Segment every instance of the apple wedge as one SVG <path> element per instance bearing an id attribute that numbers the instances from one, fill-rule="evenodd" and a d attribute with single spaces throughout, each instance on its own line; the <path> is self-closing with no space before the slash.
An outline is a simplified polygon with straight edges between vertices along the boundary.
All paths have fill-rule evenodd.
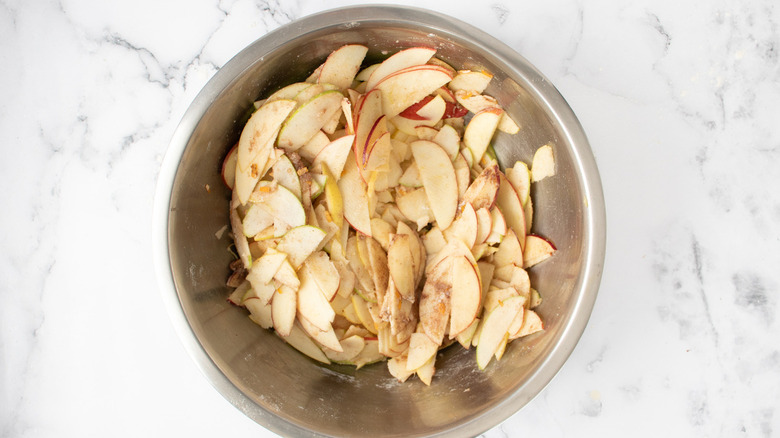
<path id="1" fill-rule="evenodd" d="M 300 200 L 302 197 L 302 188 L 300 179 L 298 174 L 290 159 L 286 155 L 282 155 L 273 165 L 273 178 L 279 185 L 286 188 Z"/>
<path id="2" fill-rule="evenodd" d="M 471 91 L 477 94 L 482 93 L 487 87 L 493 75 L 483 70 L 481 71 L 459 70 L 447 86 L 451 89 L 456 92 L 461 90 L 466 91 Z"/>
<path id="3" fill-rule="evenodd" d="M 243 170 L 247 169 L 261 152 L 261 149 L 266 148 L 273 144 L 268 141 L 275 138 L 285 120 L 296 105 L 295 100 L 284 99 L 280 99 L 272 102 L 268 102 L 259 109 L 255 111 L 247 122 L 240 136 L 238 146 L 238 170 Z"/>
<path id="4" fill-rule="evenodd" d="M 417 66 L 425 64 L 432 58 L 436 51 L 435 49 L 424 47 L 414 47 L 397 52 L 378 65 L 371 73 L 366 82 L 366 89 L 370 91 L 383 79 L 390 75 L 406 68 Z"/>
<path id="5" fill-rule="evenodd" d="M 235 180 L 237 161 L 238 157 L 237 152 L 238 147 L 236 143 L 228 152 L 223 162 L 221 173 L 223 182 L 228 188 L 228 189 L 233 190 L 235 184 Z"/>
<path id="6" fill-rule="evenodd" d="M 484 370 L 496 352 L 501 342 L 503 341 L 512 322 L 518 313 L 522 310 L 525 299 L 521 297 L 513 297 L 504 301 L 486 316 L 480 334 L 476 355 L 478 367 Z"/>
<path id="7" fill-rule="evenodd" d="M 531 173 L 531 182 L 537 182 L 547 177 L 555 175 L 555 162 L 552 146 L 548 144 L 537 149 L 532 160 Z"/>
<path id="8" fill-rule="evenodd" d="M 280 129 L 277 141 L 278 146 L 289 152 L 297 150 L 309 141 L 332 118 L 335 113 L 341 109 L 341 102 L 343 95 L 337 90 L 329 90 L 318 94 L 302 104 L 289 116 Z"/>
<path id="9" fill-rule="evenodd" d="M 338 291 L 341 281 L 341 277 L 337 269 L 326 253 L 322 251 L 317 251 L 308 257 L 303 264 L 301 269 L 307 271 L 307 275 L 314 280 L 319 287 L 326 300 L 331 301 Z"/>
<path id="10" fill-rule="evenodd" d="M 435 343 L 424 333 L 413 333 L 410 339 L 409 350 L 407 358 L 407 371 L 413 371 L 423 366 L 430 359 L 434 357 L 438 350 L 439 344 Z"/>
<path id="11" fill-rule="evenodd" d="M 526 205 L 530 196 L 530 172 L 527 165 L 521 161 L 517 161 L 513 167 L 506 169 L 505 174 L 507 178 L 515 190 L 523 206 Z"/>
<path id="12" fill-rule="evenodd" d="M 358 72 L 368 49 L 368 48 L 362 45 L 353 44 L 343 46 L 330 54 L 324 63 L 317 81 L 320 83 L 327 83 L 332 84 L 341 89 L 346 89 L 350 87 Z"/>
<path id="13" fill-rule="evenodd" d="M 475 210 L 485 208 L 489 210 L 492 208 L 496 200 L 500 184 L 500 171 L 497 163 L 492 163 L 486 166 L 470 185 L 463 196 L 463 202 L 471 203 Z"/>
<path id="14" fill-rule="evenodd" d="M 475 162 L 480 161 L 492 139 L 503 112 L 500 108 L 494 107 L 487 108 L 475 114 L 466 127 L 463 136 L 463 142 L 472 154 Z"/>
<path id="15" fill-rule="evenodd" d="M 452 262 L 452 272 L 451 309 L 449 335 L 450 339 L 454 338 L 464 330 L 468 328 L 479 314 L 481 303 L 481 292 L 482 288 L 480 284 L 478 275 L 473 266 L 465 257 L 455 257 Z"/>
<path id="16" fill-rule="evenodd" d="M 390 274 L 388 266 L 388 260 L 387 255 L 379 243 L 374 238 L 361 235 L 357 238 L 365 240 L 368 252 L 369 264 L 369 270 L 371 274 L 376 294 L 376 300 L 381 302 L 384 298 Z"/>
<path id="17" fill-rule="evenodd" d="M 254 261 L 247 275 L 247 279 L 251 282 L 252 286 L 256 289 L 271 282 L 284 261 L 286 260 L 287 255 L 273 248 L 269 248 L 264 255 Z"/>
<path id="18" fill-rule="evenodd" d="M 343 217 L 358 231 L 368 236 L 371 236 L 371 229 L 370 216 L 368 208 L 368 201 L 367 188 L 363 180 L 360 175 L 356 162 L 348 159 L 342 176 L 337 183 L 343 202 Z"/>
<path id="19" fill-rule="evenodd" d="M 522 246 L 524 245 L 526 230 L 525 217 L 523 208 L 517 193 L 504 175 L 503 173 L 499 173 L 500 183 L 497 195 L 496 202 L 504 216 L 505 221 L 508 228 L 513 230 L 517 236 L 518 240 Z"/>
<path id="20" fill-rule="evenodd" d="M 298 296 L 297 303 L 297 312 L 312 324 L 322 331 L 326 331 L 331 328 L 335 313 L 328 300 L 326 299 L 318 285 L 310 275 L 309 271 L 305 269 L 299 272 L 300 284 L 297 292 Z"/>
<path id="21" fill-rule="evenodd" d="M 473 322 L 466 329 L 462 331 L 456 336 L 456 340 L 464 347 L 462 348 L 468 349 L 471 347 L 474 336 L 480 323 L 480 318 L 475 318 Z"/>
<path id="22" fill-rule="evenodd" d="M 286 285 L 293 290 L 297 290 L 300 285 L 300 281 L 294 269 L 287 259 L 285 258 L 274 275 L 273 279 L 280 284 Z"/>
<path id="23" fill-rule="evenodd" d="M 297 311 L 297 292 L 285 285 L 282 285 L 276 289 L 271 303 L 272 307 L 272 317 L 274 328 L 281 336 L 290 336 Z"/>
<path id="24" fill-rule="evenodd" d="M 425 247 L 427 255 L 437 254 L 447 243 L 442 231 L 437 227 L 432 227 L 422 238 L 423 243 Z"/>
<path id="25" fill-rule="evenodd" d="M 290 329 L 289 333 L 285 335 L 277 331 L 281 338 L 300 352 L 313 359 L 326 364 L 330 363 L 329 359 L 326 356 L 313 340 L 306 334 L 299 324 L 293 324 Z"/>
<path id="26" fill-rule="evenodd" d="M 298 269 L 307 257 L 319 249 L 326 235 L 325 231 L 319 228 L 308 225 L 303 225 L 292 229 L 285 234 L 279 242 L 276 248 L 279 251 L 287 254 L 288 259 L 293 268 Z"/>
<path id="27" fill-rule="evenodd" d="M 419 308 L 419 316 L 420 322 L 425 333 L 434 343 L 441 346 L 450 316 L 451 306 L 452 275 L 451 268 L 452 264 L 450 258 L 445 258 L 427 273 L 426 280 L 420 297 Z"/>
<path id="28" fill-rule="evenodd" d="M 412 256 L 410 248 L 410 244 L 411 236 L 404 234 L 393 234 L 389 244 L 387 257 L 389 272 L 394 284 L 402 298 L 408 301 L 414 301 L 415 295 L 415 286 Z"/>
<path id="29" fill-rule="evenodd" d="M 528 268 L 537 264 L 551 257 L 556 250 L 555 246 L 551 242 L 540 236 L 530 234 L 525 237 L 525 247 L 523 251 L 523 268 Z"/>
<path id="30" fill-rule="evenodd" d="M 445 229 L 451 224 L 456 214 L 458 201 L 458 193 L 457 182 L 453 165 L 446 152 L 437 144 L 431 141 L 419 140 L 411 143 L 412 152 L 419 171 L 428 200 L 435 219 L 440 228 Z"/>
<path id="31" fill-rule="evenodd" d="M 340 178 L 347 160 L 351 151 L 355 136 L 353 135 L 346 135 L 335 140 L 327 144 L 314 159 L 312 163 L 311 169 L 315 170 L 321 170 L 323 162 L 332 173 L 336 181 Z"/>
<path id="32" fill-rule="evenodd" d="M 435 372 L 435 357 L 431 357 L 425 364 L 417 369 L 416 373 L 421 382 L 423 382 L 427 386 L 431 386 L 433 376 Z"/>
<path id="33" fill-rule="evenodd" d="M 324 347 L 323 351 L 330 360 L 337 363 L 346 363 L 352 361 L 364 348 L 366 344 L 365 340 L 362 336 L 356 335 L 352 335 L 341 340 L 340 343 L 341 351 L 338 351 Z"/>
<path id="34" fill-rule="evenodd" d="M 306 222 L 306 215 L 301 202 L 294 194 L 284 187 L 267 182 L 261 181 L 256 189 L 249 198 L 249 202 L 256 203 L 266 210 L 267 213 L 273 217 L 282 221 L 291 227 L 303 226 Z"/>
<path id="35" fill-rule="evenodd" d="M 241 205 L 245 205 L 262 177 L 263 177 L 275 160 L 273 152 L 273 144 L 276 138 L 270 137 L 266 144 L 259 148 L 259 152 L 255 156 L 246 168 L 242 168 L 237 160 L 236 164 L 234 188 L 234 193 Z"/>
<path id="36" fill-rule="evenodd" d="M 442 67 L 430 65 L 423 65 L 406 68 L 387 76 L 377 83 L 375 88 L 381 90 L 382 94 L 383 113 L 388 117 L 394 117 L 407 108 L 433 92 L 438 88 L 447 83 L 452 79 L 451 73 Z"/>

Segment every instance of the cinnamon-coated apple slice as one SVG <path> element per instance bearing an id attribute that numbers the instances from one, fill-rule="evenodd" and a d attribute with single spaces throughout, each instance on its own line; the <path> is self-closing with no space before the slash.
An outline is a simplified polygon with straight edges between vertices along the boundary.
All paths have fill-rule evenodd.
<path id="1" fill-rule="evenodd" d="M 483 208 L 476 210 L 475 214 L 477 218 L 477 235 L 475 241 L 476 244 L 480 244 L 486 241 L 491 232 L 492 228 L 492 217 L 490 212 L 487 208 Z"/>
<path id="2" fill-rule="evenodd" d="M 375 88 L 381 90 L 383 97 L 382 101 L 384 114 L 389 117 L 393 117 L 416 102 L 420 100 L 451 80 L 451 73 L 442 67 L 430 65 L 423 65 L 406 68 L 396 72 L 384 78 L 376 84 Z"/>
<path id="3" fill-rule="evenodd" d="M 452 264 L 450 258 L 446 258 L 429 270 L 420 298 L 419 307 L 419 318 L 424 332 L 436 345 L 442 345 L 444 334 L 448 326 L 451 308 L 452 272 L 451 268 Z"/>
<path id="4" fill-rule="evenodd" d="M 274 218 L 282 221 L 291 227 L 296 227 L 306 224 L 306 215 L 301 202 L 291 191 L 280 185 L 276 185 L 265 181 L 261 181 L 256 189 L 249 198 L 250 202 L 258 204 L 268 212 Z"/>
<path id="5" fill-rule="evenodd" d="M 318 94 L 302 104 L 289 116 L 280 129 L 277 141 L 278 146 L 289 152 L 297 150 L 309 141 L 333 117 L 334 113 L 341 110 L 341 102 L 343 95 L 337 90 L 329 90 Z"/>
<path id="6" fill-rule="evenodd" d="M 297 316 L 296 321 L 307 334 L 320 345 L 333 351 L 341 351 L 342 348 L 338 338 L 332 326 L 329 323 L 327 329 L 323 330 L 313 324 L 306 318 L 299 313 Z"/>
<path id="7" fill-rule="evenodd" d="M 329 329 L 335 316 L 335 313 L 329 302 L 325 297 L 315 280 L 311 276 L 308 270 L 299 270 L 300 285 L 298 289 L 297 312 L 320 330 L 325 331 Z"/>
<path id="8" fill-rule="evenodd" d="M 412 260 L 413 271 L 415 274 L 415 290 L 417 285 L 422 278 L 424 272 L 426 252 L 419 234 L 415 232 L 405 223 L 399 222 L 396 229 L 396 234 L 405 234 L 410 236 L 411 240 L 409 241 Z"/>
<path id="9" fill-rule="evenodd" d="M 505 337 L 508 329 L 516 316 L 523 308 L 524 298 L 518 296 L 510 298 L 504 301 L 488 314 L 484 320 L 480 335 L 476 356 L 478 367 L 484 370 L 496 352 L 500 344 Z"/>
<path id="10" fill-rule="evenodd" d="M 276 247 L 278 251 L 286 253 L 289 260 L 294 269 L 298 269 L 307 257 L 316 251 L 320 249 L 326 235 L 325 231 L 319 228 L 308 225 L 303 225 L 292 229 L 283 236 Z"/>
<path id="11" fill-rule="evenodd" d="M 523 267 L 528 268 L 550 258 L 556 250 L 555 246 L 548 240 L 540 236 L 530 234 L 525 237 L 525 247 L 523 253 Z"/>
<path id="12" fill-rule="evenodd" d="M 362 45 L 351 44 L 340 47 L 330 54 L 324 63 L 318 78 L 318 83 L 327 83 L 332 84 L 343 90 L 350 87 L 358 72 L 365 56 L 369 48 Z"/>
<path id="13" fill-rule="evenodd" d="M 471 152 L 475 162 L 479 162 L 490 144 L 503 112 L 500 108 L 494 107 L 487 108 L 475 114 L 471 120 L 466 126 L 463 136 L 463 141 L 466 146 Z"/>
<path id="14" fill-rule="evenodd" d="M 274 248 L 269 248 L 261 257 L 255 260 L 247 275 L 247 279 L 251 282 L 254 289 L 271 282 L 287 256 L 286 254 L 278 251 Z"/>
<path id="15" fill-rule="evenodd" d="M 384 61 L 373 70 L 366 82 L 366 89 L 370 91 L 384 78 L 401 70 L 410 67 L 422 65 L 427 63 L 435 53 L 435 49 L 424 47 L 414 47 L 397 52 Z"/>
<path id="16" fill-rule="evenodd" d="M 474 267 L 466 258 L 462 257 L 455 257 L 452 263 L 452 272 L 451 309 L 449 335 L 450 339 L 455 337 L 470 326 L 479 313 L 481 302 L 481 287 L 478 275 Z"/>
<path id="17" fill-rule="evenodd" d="M 446 152 L 437 144 L 431 141 L 419 140 L 411 143 L 412 152 L 419 171 L 432 212 L 440 228 L 445 229 L 452 223 L 456 213 L 458 201 L 458 193 L 457 182 L 453 165 Z"/>
<path id="18" fill-rule="evenodd" d="M 341 351 L 337 351 L 329 348 L 323 348 L 323 351 L 330 360 L 337 363 L 347 363 L 352 361 L 362 351 L 366 344 L 365 340 L 362 336 L 356 335 L 352 335 L 341 340 L 340 343 Z"/>
<path id="19" fill-rule="evenodd" d="M 463 202 L 471 203 L 475 210 L 484 208 L 491 209 L 496 201 L 500 184 L 500 171 L 497 163 L 492 163 L 486 166 L 470 185 L 463 196 Z"/>
<path id="20" fill-rule="evenodd" d="M 395 286 L 403 299 L 414 302 L 415 286 L 412 256 L 410 246 L 411 236 L 404 234 L 393 234 L 389 244 L 387 257 L 389 272 Z"/>

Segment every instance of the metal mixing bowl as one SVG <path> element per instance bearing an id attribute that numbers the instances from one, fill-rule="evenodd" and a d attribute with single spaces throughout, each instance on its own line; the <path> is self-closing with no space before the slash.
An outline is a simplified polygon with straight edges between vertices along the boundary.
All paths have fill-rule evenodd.
<path id="1" fill-rule="evenodd" d="M 307 17 L 264 35 L 225 65 L 202 90 L 184 116 L 173 137 L 160 173 L 155 203 L 154 241 L 160 286 L 178 333 L 195 361 L 218 391 L 248 416 L 278 434 L 300 436 L 475 436 L 503 421 L 525 405 L 548 384 L 574 349 L 591 313 L 600 280 L 605 248 L 605 214 L 603 196 L 597 169 L 585 135 L 573 112 L 552 84 L 512 49 L 473 26 L 437 13 L 407 7 L 363 6 L 330 11 Z M 535 211 L 534 231 L 552 239 L 559 249 L 553 258 L 530 270 L 532 280 L 545 299 L 538 309 L 546 324 L 545 332 L 511 343 L 502 360 L 481 371 L 476 368 L 474 353 L 455 346 L 441 351 L 437 360 L 437 372 L 430 388 L 413 378 L 401 385 L 391 377 L 382 363 L 355 371 L 352 367 L 316 364 L 249 320 L 244 311 L 228 304 L 225 282 L 232 256 L 226 249 L 230 238 L 215 238 L 215 233 L 228 223 L 229 193 L 220 180 L 220 165 L 229 147 L 237 140 L 251 102 L 284 85 L 305 78 L 331 51 L 346 43 L 361 43 L 370 48 L 368 61 L 377 60 L 389 51 L 420 45 L 438 48 L 437 55 L 457 68 L 484 69 L 495 75 L 486 93 L 494 96 L 523 128 L 518 135 L 497 134 L 495 148 L 501 165 L 520 159 L 529 162 L 536 148 L 551 141 L 557 158 L 557 175 L 533 186 Z"/>

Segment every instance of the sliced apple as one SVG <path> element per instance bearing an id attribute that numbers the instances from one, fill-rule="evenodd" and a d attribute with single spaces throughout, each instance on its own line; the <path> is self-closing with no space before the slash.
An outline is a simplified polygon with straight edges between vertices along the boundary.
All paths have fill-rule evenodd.
<path id="1" fill-rule="evenodd" d="M 382 63 L 377 63 L 369 66 L 359 71 L 355 78 L 356 81 L 364 82 L 368 80 L 370 76 Z"/>
<path id="2" fill-rule="evenodd" d="M 431 385 L 433 376 L 435 372 L 435 357 L 431 357 L 425 364 L 417 369 L 416 373 L 418 377 L 425 385 L 429 386 Z"/>
<path id="3" fill-rule="evenodd" d="M 523 268 L 528 268 L 537 264 L 551 257 L 556 250 L 555 246 L 548 240 L 540 236 L 530 234 L 525 237 L 525 247 L 523 253 Z"/>
<path id="4" fill-rule="evenodd" d="M 273 144 L 276 138 L 270 137 L 266 144 L 259 148 L 259 152 L 255 156 L 246 168 L 241 168 L 237 159 L 235 174 L 234 193 L 241 205 L 246 204 L 259 181 L 263 177 L 274 160 L 273 153 Z"/>
<path id="5" fill-rule="evenodd" d="M 456 339 L 465 349 L 469 349 L 475 334 L 480 323 L 480 318 L 475 318 L 470 325 L 466 329 L 462 331 L 457 335 Z"/>
<path id="6" fill-rule="evenodd" d="M 432 212 L 440 228 L 445 229 L 451 224 L 456 214 L 458 199 L 458 193 L 457 182 L 453 165 L 444 149 L 434 142 L 421 140 L 411 143 L 412 152 L 419 171 Z"/>
<path id="7" fill-rule="evenodd" d="M 411 237 L 410 244 L 410 250 L 412 259 L 413 269 L 415 276 L 415 289 L 416 286 L 422 278 L 424 271 L 426 252 L 419 234 L 414 232 L 408 225 L 400 221 L 397 225 L 396 233 L 409 235 Z"/>
<path id="8" fill-rule="evenodd" d="M 458 154 L 460 145 L 460 136 L 456 130 L 450 125 L 443 125 L 437 132 L 432 140 L 444 149 L 447 153 L 451 160 L 455 160 Z"/>
<path id="9" fill-rule="evenodd" d="M 477 218 L 477 235 L 475 241 L 476 245 L 485 242 L 490 234 L 492 229 L 492 217 L 490 212 L 487 208 L 483 208 L 478 209 L 475 213 Z"/>
<path id="10" fill-rule="evenodd" d="M 324 63 L 318 78 L 318 83 L 327 83 L 332 84 L 341 89 L 345 89 L 350 87 L 358 72 L 368 49 L 368 48 L 362 45 L 353 44 L 343 46 L 331 53 Z"/>
<path id="11" fill-rule="evenodd" d="M 425 333 L 413 333 L 410 338 L 409 351 L 407 358 L 407 371 L 413 371 L 423 366 L 429 359 L 433 358 L 438 350 L 439 344 L 433 342 Z"/>
<path id="12" fill-rule="evenodd" d="M 484 208 L 491 209 L 495 203 L 499 189 L 500 183 L 500 171 L 497 163 L 492 163 L 484 168 L 480 174 L 474 180 L 466 191 L 463 197 L 463 201 L 472 204 L 476 210 Z"/>
<path id="13" fill-rule="evenodd" d="M 548 144 L 539 148 L 535 153 L 532 161 L 531 172 L 531 182 L 537 182 L 547 177 L 555 175 L 555 161 L 552 146 Z"/>
<path id="14" fill-rule="evenodd" d="M 274 217 L 269 214 L 265 209 L 258 205 L 254 204 L 249 206 L 242 222 L 243 232 L 246 237 L 253 237 L 270 226 L 272 226 L 274 222 Z"/>
<path id="15" fill-rule="evenodd" d="M 478 367 L 484 370 L 494 355 L 505 336 L 509 327 L 516 316 L 523 308 L 524 298 L 520 297 L 513 297 L 504 301 L 491 312 L 486 317 L 481 331 L 476 355 Z"/>
<path id="16" fill-rule="evenodd" d="M 306 215 L 300 200 L 290 191 L 284 187 L 266 182 L 260 182 L 257 188 L 249 198 L 250 202 L 256 203 L 261 206 L 273 217 L 282 221 L 291 227 L 303 226 L 306 222 Z"/>
<path id="17" fill-rule="evenodd" d="M 497 195 L 496 202 L 504 216 L 508 228 L 513 230 L 517 236 L 518 240 L 523 247 L 526 231 L 525 217 L 522 205 L 516 191 L 503 174 L 499 172 L 500 182 L 499 189 Z"/>
<path id="18" fill-rule="evenodd" d="M 298 173 L 290 160 L 286 155 L 282 155 L 273 165 L 273 176 L 275 181 L 281 186 L 286 188 L 300 200 L 302 195 L 301 182 Z"/>
<path id="19" fill-rule="evenodd" d="M 481 287 L 478 275 L 473 266 L 465 257 L 455 257 L 452 263 L 452 272 L 451 309 L 449 335 L 450 339 L 455 337 L 470 326 L 479 313 L 481 302 Z"/>
<path id="20" fill-rule="evenodd" d="M 523 250 L 520 244 L 517 236 L 513 230 L 509 229 L 499 245 L 497 251 L 493 256 L 493 261 L 497 268 L 500 268 L 515 263 L 520 264 L 523 259 Z"/>
<path id="21" fill-rule="evenodd" d="M 235 180 L 237 161 L 238 157 L 237 152 L 238 147 L 236 143 L 228 152 L 223 162 L 221 173 L 223 182 L 230 190 L 233 190 L 235 184 Z"/>
<path id="22" fill-rule="evenodd" d="M 394 357 L 388 360 L 388 370 L 391 375 L 397 379 L 401 383 L 405 382 L 410 376 L 414 374 L 414 371 L 407 371 L 407 359 L 404 357 Z"/>
<path id="23" fill-rule="evenodd" d="M 475 114 L 471 120 L 466 126 L 463 137 L 463 142 L 470 151 L 475 161 L 479 161 L 482 157 L 491 141 L 503 112 L 500 108 L 493 107 L 487 108 Z"/>
<path id="24" fill-rule="evenodd" d="M 294 290 L 297 290 L 300 284 L 300 281 L 295 271 L 295 270 L 289 262 L 286 257 L 281 264 L 279 268 L 274 275 L 273 279 L 278 282 L 287 286 Z"/>
<path id="25" fill-rule="evenodd" d="M 273 327 L 272 311 L 272 307 L 270 303 L 264 303 L 257 299 L 251 299 L 246 301 L 245 306 L 250 312 L 249 316 L 251 320 L 263 328 L 267 329 Z"/>
<path id="26" fill-rule="evenodd" d="M 337 182 L 342 198 L 343 204 L 343 216 L 356 230 L 366 235 L 371 236 L 371 228 L 368 204 L 367 188 L 363 180 L 360 176 L 356 163 L 352 160 L 347 160 L 344 171 L 341 178 Z"/>
<path id="27" fill-rule="evenodd" d="M 292 100 L 303 90 L 311 86 L 313 84 L 306 82 L 297 82 L 284 87 L 275 92 L 268 97 L 265 101 L 265 103 L 269 103 L 274 101 L 283 99 Z"/>
<path id="28" fill-rule="evenodd" d="M 334 113 L 341 109 L 341 101 L 343 96 L 338 90 L 328 90 L 317 95 L 304 103 L 289 116 L 280 129 L 277 142 L 280 147 L 289 152 L 297 150 L 309 141 L 332 118 Z"/>
<path id="29" fill-rule="evenodd" d="M 419 319 L 425 333 L 436 345 L 441 345 L 450 315 L 452 282 L 451 264 L 447 258 L 429 271 L 421 294 L 419 305 Z"/>
<path id="30" fill-rule="evenodd" d="M 412 265 L 412 256 L 410 248 L 410 244 L 411 236 L 404 234 L 393 234 L 389 245 L 387 257 L 389 272 L 398 291 L 403 299 L 410 301 L 414 301 L 415 287 L 413 266 Z"/>
<path id="31" fill-rule="evenodd" d="M 517 161 L 513 167 L 506 169 L 505 175 L 517 193 L 521 203 L 525 206 L 530 196 L 530 172 L 527 165 L 521 161 Z"/>
<path id="32" fill-rule="evenodd" d="M 384 114 L 389 117 L 394 117 L 405 109 L 433 92 L 438 88 L 447 83 L 452 79 L 451 73 L 442 67 L 429 65 L 423 65 L 402 69 L 384 78 L 376 84 L 375 88 L 381 90 L 383 97 L 382 101 Z"/>
<path id="33" fill-rule="evenodd" d="M 381 246 L 374 238 L 361 235 L 358 237 L 365 240 L 369 258 L 369 266 L 376 294 L 376 300 L 379 301 L 383 300 L 388 283 L 389 276 L 388 261 L 387 255 Z"/>
<path id="34" fill-rule="evenodd" d="M 228 297 L 227 301 L 234 305 L 238 306 L 242 306 L 242 298 L 247 291 L 251 290 L 251 284 L 248 280 L 244 280 L 238 287 L 236 287 L 233 291 Z"/>
<path id="35" fill-rule="evenodd" d="M 431 96 L 426 96 L 426 98 L 404 110 L 399 115 L 392 118 L 391 121 L 398 129 L 409 135 L 419 135 L 417 131 L 417 127 L 425 127 L 430 128 L 437 124 L 442 118 L 446 108 L 446 104 L 442 97 L 438 96 L 431 98 Z M 422 103 L 419 107 L 417 105 Z"/>
<path id="36" fill-rule="evenodd" d="M 312 324 L 322 331 L 327 331 L 331 326 L 335 313 L 329 302 L 325 297 L 317 283 L 311 276 L 308 269 L 299 271 L 300 285 L 298 289 L 297 311 Z"/>
<path id="37" fill-rule="evenodd" d="M 482 70 L 483 71 L 459 70 L 448 85 L 450 89 L 457 92 L 461 90 L 474 92 L 478 94 L 483 92 L 488 85 L 493 76 L 493 75 L 486 71 Z"/>
<path id="38" fill-rule="evenodd" d="M 358 335 L 352 335 L 341 340 L 340 343 L 341 351 L 337 351 L 332 349 L 327 348 L 323 349 L 324 353 L 332 362 L 343 363 L 351 362 L 365 347 L 366 343 L 363 337 Z"/>
<path id="39" fill-rule="evenodd" d="M 319 287 L 326 300 L 331 301 L 338 291 L 341 281 L 341 277 L 336 267 L 327 254 L 322 251 L 317 251 L 307 258 L 303 264 L 301 269 L 307 271 L 307 275 L 314 280 Z"/>
<path id="40" fill-rule="evenodd" d="M 427 63 L 435 53 L 435 49 L 424 47 L 414 47 L 397 52 L 384 61 L 373 70 L 366 82 L 366 86 L 367 90 L 372 90 L 380 81 L 388 76 L 406 68 L 422 65 Z"/>
<path id="41" fill-rule="evenodd" d="M 273 144 L 268 141 L 276 136 L 285 120 L 296 105 L 295 100 L 284 99 L 281 99 L 269 102 L 253 113 L 242 131 L 238 145 L 238 170 L 243 170 L 248 168 L 263 149 Z"/>
<path id="42" fill-rule="evenodd" d="M 448 242 L 450 239 L 460 239 L 469 249 L 473 248 L 476 241 L 478 230 L 478 223 L 476 214 L 473 207 L 470 203 L 466 203 L 463 207 L 460 216 L 452 222 L 449 228 L 444 231 L 444 235 Z"/>
<path id="43" fill-rule="evenodd" d="M 422 182 L 420 178 L 419 171 L 417 167 L 414 162 L 411 162 L 404 172 L 399 180 L 399 184 L 404 185 L 402 186 L 413 188 L 417 188 L 422 187 Z"/>
<path id="44" fill-rule="evenodd" d="M 455 173 L 457 184 L 459 199 L 462 199 L 466 192 L 471 182 L 471 172 L 470 167 L 463 154 L 459 153 L 453 162 L 453 166 Z M 469 155 L 468 150 L 462 151 L 465 152 Z"/>
<path id="45" fill-rule="evenodd" d="M 447 242 L 440 228 L 436 227 L 432 227 L 422 238 L 426 251 L 427 255 L 437 254 L 446 244 Z"/>
<path id="46" fill-rule="evenodd" d="M 249 243 L 243 229 L 243 224 L 237 209 L 235 207 L 230 209 L 229 216 L 237 252 L 242 262 L 243 266 L 247 269 L 251 268 L 253 261 L 252 255 L 249 247 Z M 233 195 L 234 201 L 236 197 L 236 193 L 234 190 Z"/>
<path id="47" fill-rule="evenodd" d="M 495 207 L 490 210 L 492 226 L 491 231 L 487 239 L 486 238 L 486 243 L 493 245 L 501 242 L 506 234 L 507 230 L 506 223 L 503 214 L 499 208 Z"/>
<path id="48" fill-rule="evenodd" d="M 529 335 L 535 333 L 544 329 L 543 323 L 541 319 L 537 313 L 532 310 L 528 310 L 524 312 L 524 318 L 523 323 L 521 327 L 518 332 L 513 335 L 513 337 L 517 338 Z"/>
<path id="49" fill-rule="evenodd" d="M 251 282 L 254 288 L 258 288 L 262 285 L 270 283 L 285 260 L 287 255 L 272 248 L 269 248 L 267 252 L 253 263 L 247 275 L 247 279 Z"/>
<path id="50" fill-rule="evenodd" d="M 396 198 L 396 205 L 404 217 L 404 218 L 417 224 L 419 230 L 433 220 L 433 212 L 429 205 L 429 201 L 424 188 L 420 188 L 410 191 L 406 191 L 397 193 Z"/>
<path id="51" fill-rule="evenodd" d="M 354 310 L 358 317 L 361 324 L 373 334 L 377 334 L 377 328 L 369 310 L 367 302 L 357 294 L 353 294 L 351 299 Z"/>
<path id="52" fill-rule="evenodd" d="M 273 298 L 271 302 L 272 306 L 272 316 L 274 328 L 281 336 L 290 336 L 297 311 L 297 291 L 285 285 L 282 285 L 276 289 Z"/>
<path id="53" fill-rule="evenodd" d="M 298 269 L 307 257 L 319 249 L 326 235 L 325 231 L 319 228 L 308 225 L 303 225 L 292 229 L 285 234 L 277 245 L 277 250 L 285 253 L 293 268 Z"/>
<path id="54" fill-rule="evenodd" d="M 316 156 L 312 162 L 311 169 L 320 171 L 324 162 L 337 181 L 340 177 L 350 153 L 355 136 L 353 135 L 346 135 L 335 140 L 327 144 Z"/>
<path id="55" fill-rule="evenodd" d="M 297 350 L 309 357 L 322 363 L 329 364 L 329 360 L 317 345 L 305 332 L 300 326 L 299 324 L 293 324 L 290 329 L 289 333 L 285 335 L 277 330 L 281 338 Z"/>
<path id="56" fill-rule="evenodd" d="M 329 323 L 327 329 L 323 330 L 313 324 L 299 312 L 297 316 L 296 321 L 304 331 L 308 335 L 320 345 L 324 348 L 326 348 L 332 351 L 341 351 L 342 349 L 341 345 L 333 327 Z"/>
<path id="57" fill-rule="evenodd" d="M 526 223 L 526 234 L 530 233 L 533 221 L 533 202 L 531 197 L 529 196 L 524 206 L 523 206 Z"/>

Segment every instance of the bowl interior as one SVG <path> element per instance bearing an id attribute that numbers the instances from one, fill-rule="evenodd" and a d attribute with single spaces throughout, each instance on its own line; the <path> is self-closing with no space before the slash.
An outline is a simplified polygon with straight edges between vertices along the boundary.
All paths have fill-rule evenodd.
<path id="1" fill-rule="evenodd" d="M 347 436 L 416 436 L 436 434 L 458 427 L 457 434 L 474 436 L 503 420 L 533 398 L 555 374 L 573 348 L 588 317 L 596 290 L 588 269 L 592 221 L 588 203 L 593 201 L 583 174 L 580 153 L 589 150 L 580 129 L 569 110 L 554 107 L 564 101 L 528 63 L 482 33 L 448 18 L 406 10 L 352 11 L 353 21 L 343 22 L 350 14 L 331 15 L 326 25 L 304 21 L 300 28 L 273 33 L 253 44 L 222 69 L 218 76 L 224 86 L 207 88 L 197 99 L 210 103 L 198 120 L 193 121 L 173 184 L 168 221 L 168 239 L 171 268 L 180 304 L 195 335 L 212 362 L 244 396 L 231 401 L 255 420 L 279 433 L 313 434 Z M 530 270 L 532 281 L 544 298 L 538 310 L 546 325 L 544 332 L 511 343 L 502 361 L 492 363 L 485 372 L 477 369 L 473 353 L 455 345 L 440 352 L 433 385 L 427 387 L 414 378 L 401 385 L 390 376 L 384 364 L 371 365 L 357 371 L 351 367 L 321 365 L 295 351 L 269 331 L 261 329 L 247 318 L 247 313 L 226 303 L 230 237 L 226 231 L 219 239 L 215 234 L 228 224 L 229 192 L 220 179 L 220 165 L 228 149 L 236 142 L 253 101 L 289 83 L 303 80 L 331 51 L 347 43 L 359 43 L 370 47 L 367 65 L 403 48 L 422 45 L 437 48 L 437 56 L 459 69 L 485 69 L 495 75 L 486 93 L 494 96 L 523 128 L 517 135 L 498 134 L 494 144 L 501 165 L 511 165 L 519 158 L 529 163 L 535 149 L 546 143 L 553 143 L 557 162 L 557 175 L 533 186 L 534 232 L 550 238 L 559 249 L 554 258 Z"/>

